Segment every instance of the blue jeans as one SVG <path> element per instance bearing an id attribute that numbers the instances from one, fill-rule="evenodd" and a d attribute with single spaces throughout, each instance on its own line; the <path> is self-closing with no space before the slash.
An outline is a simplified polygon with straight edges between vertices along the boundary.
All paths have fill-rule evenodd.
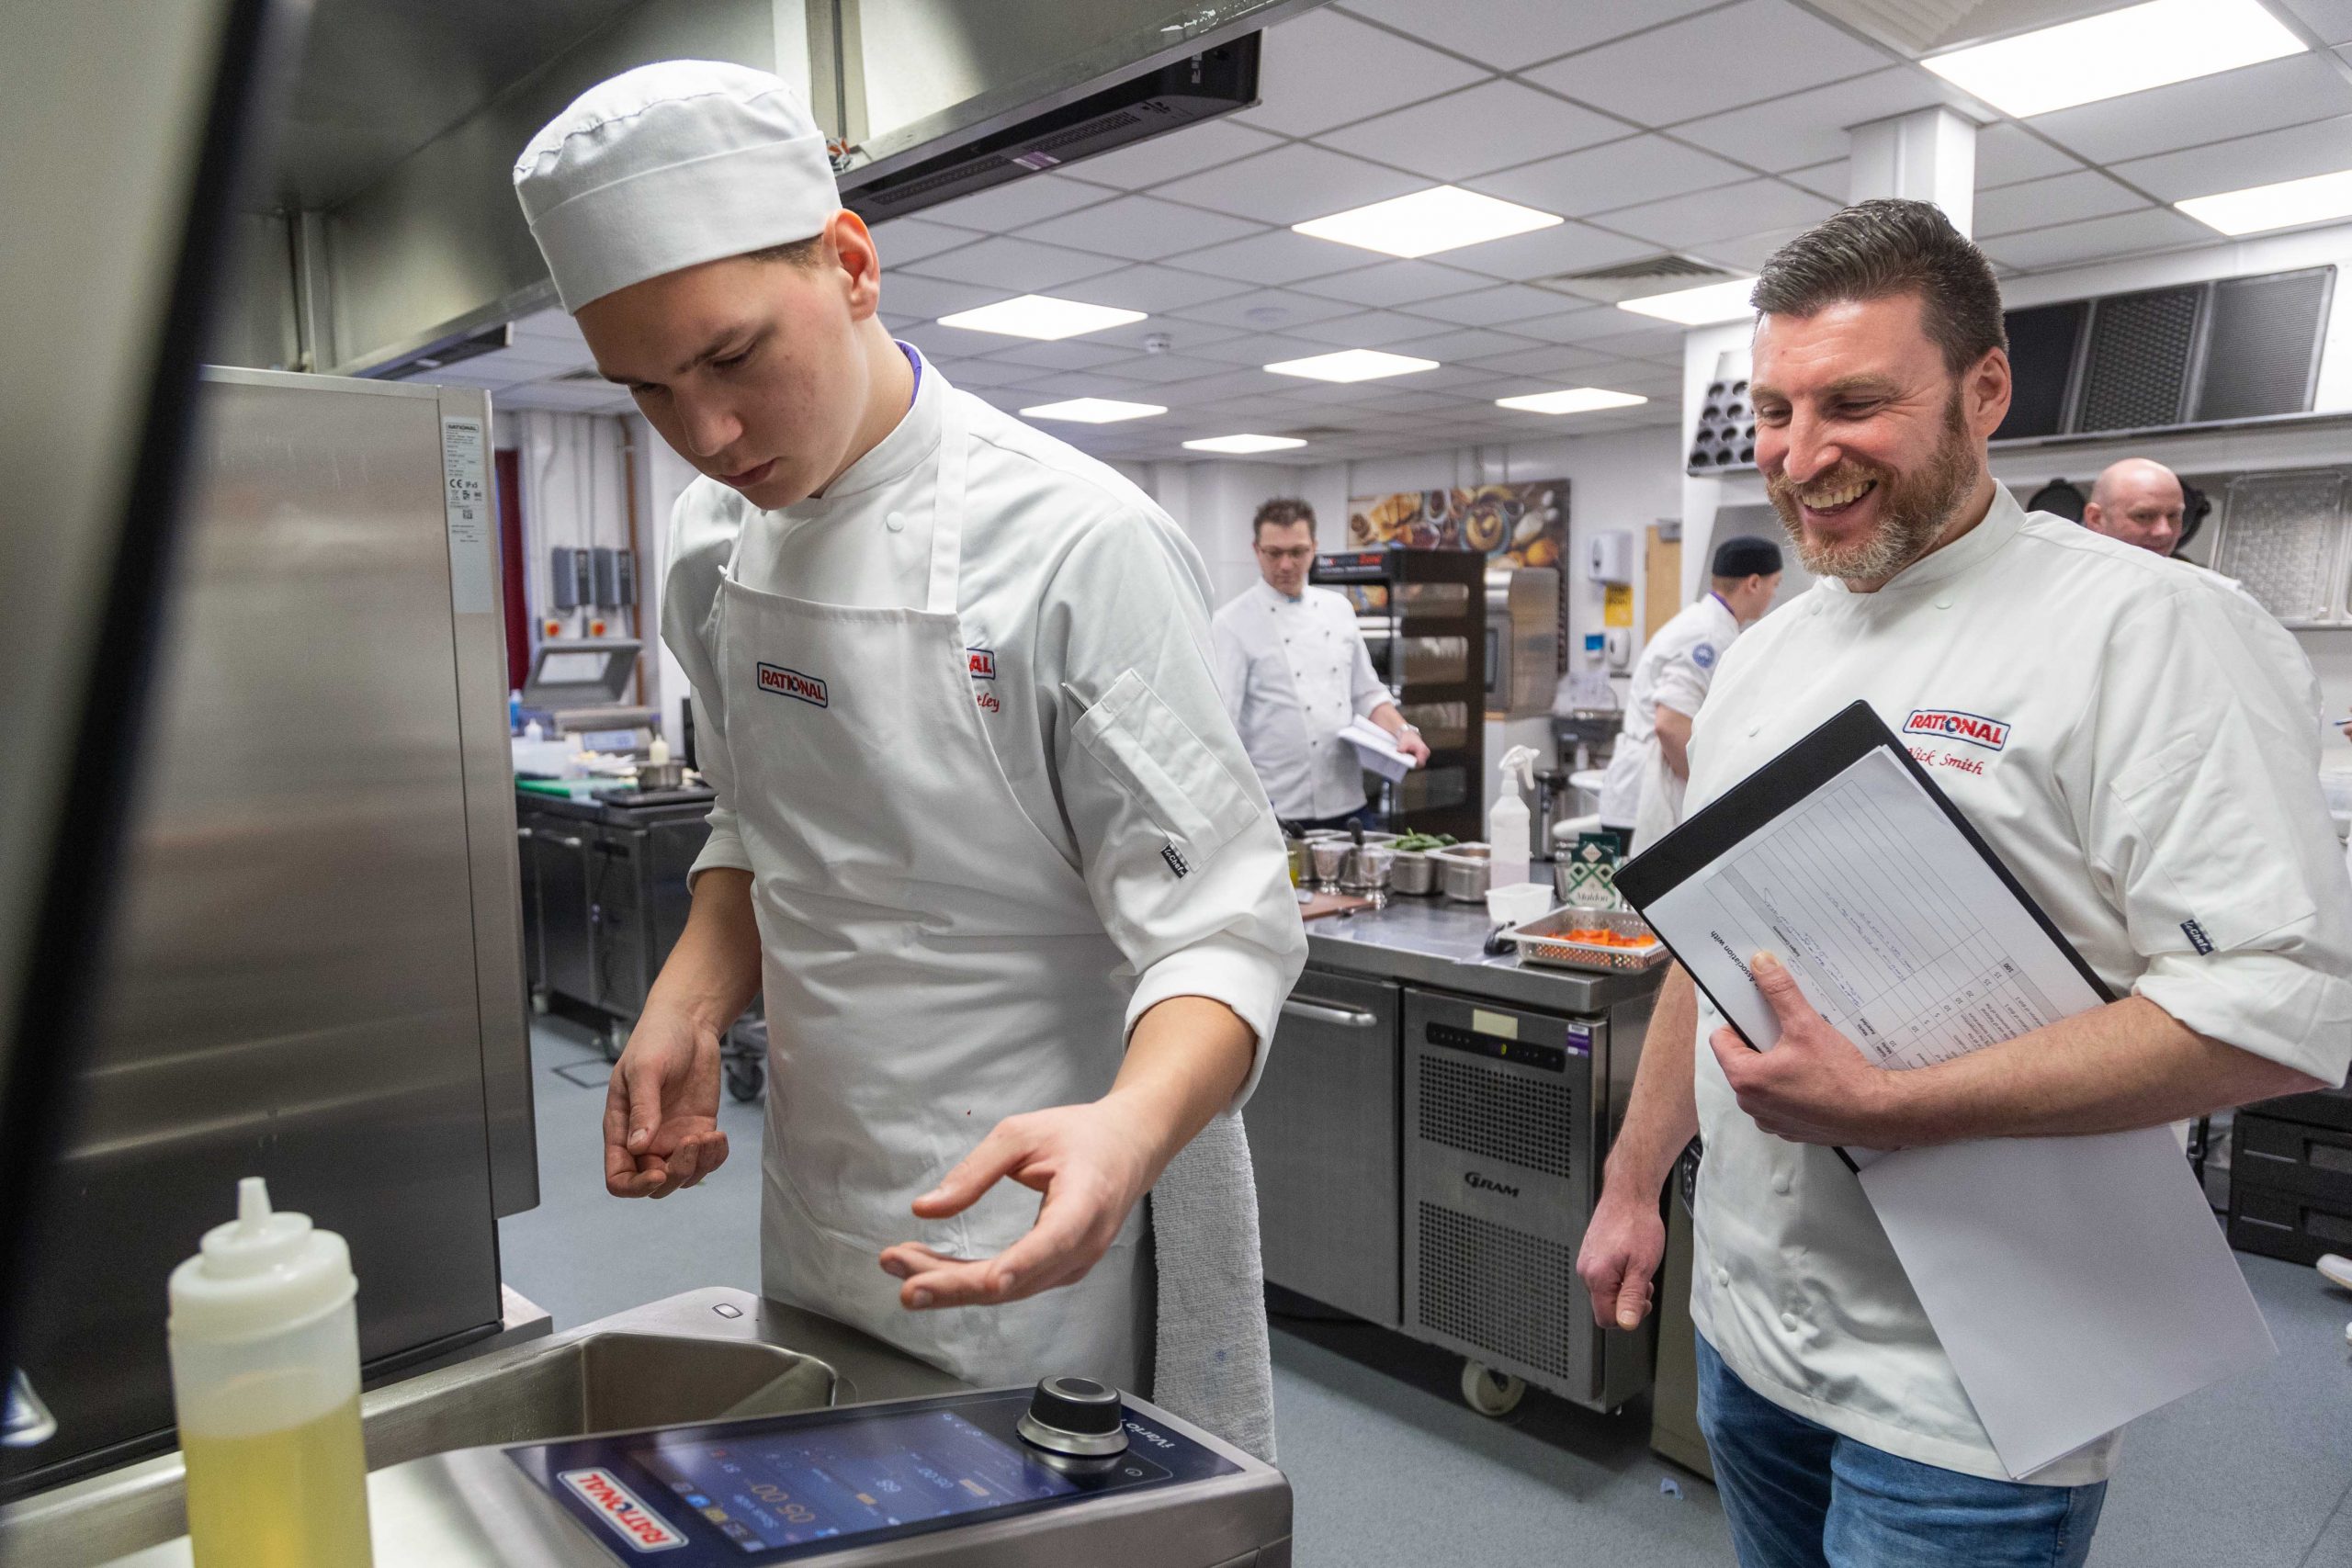
<path id="1" fill-rule="evenodd" d="M 1741 1568 L 2078 1568 L 2085 1562 L 2104 1500 L 2105 1482 L 2071 1488 L 1979 1478 L 1896 1456 L 1832 1431 L 1755 1394 L 1725 1364 L 1702 1336 L 1695 1336 L 1700 1419 Z"/>

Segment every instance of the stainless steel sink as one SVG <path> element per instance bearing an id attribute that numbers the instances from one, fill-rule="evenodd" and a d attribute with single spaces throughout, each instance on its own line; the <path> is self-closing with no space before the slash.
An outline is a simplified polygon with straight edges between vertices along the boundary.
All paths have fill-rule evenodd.
<path id="1" fill-rule="evenodd" d="M 552 1439 L 596 1431 L 783 1413 L 862 1399 L 898 1397 L 961 1388 L 956 1381 L 839 1324 L 729 1289 L 711 1287 L 372 1390 L 362 1396 L 363 1425 L 371 1471 L 458 1448 Z M 54 1568 L 91 1568 L 184 1535 L 186 1529 L 183 1466 L 176 1451 L 40 1494 L 0 1511 L 0 1561 Z"/>

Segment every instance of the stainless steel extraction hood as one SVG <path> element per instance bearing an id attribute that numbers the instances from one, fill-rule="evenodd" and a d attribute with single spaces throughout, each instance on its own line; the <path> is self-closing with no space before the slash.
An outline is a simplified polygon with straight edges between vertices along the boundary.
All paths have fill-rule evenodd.
<path id="1" fill-rule="evenodd" d="M 678 57 L 733 60 L 807 84 L 817 116 L 835 135 L 845 192 L 890 179 L 938 157 L 1245 36 L 1317 0 L 319 0 L 267 211 L 246 215 L 237 290 L 213 356 L 232 364 L 376 375 L 551 302 L 552 290 L 511 192 L 510 165 L 530 134 L 587 85 L 634 64 Z"/>

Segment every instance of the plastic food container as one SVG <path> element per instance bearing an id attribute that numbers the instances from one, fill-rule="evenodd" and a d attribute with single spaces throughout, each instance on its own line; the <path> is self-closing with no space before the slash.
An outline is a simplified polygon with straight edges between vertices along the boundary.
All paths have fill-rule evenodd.
<path id="1" fill-rule="evenodd" d="M 1501 887 L 1489 887 L 1485 897 L 1490 919 L 1506 928 L 1521 926 L 1546 914 L 1553 907 L 1552 888 L 1545 884 L 1532 881 Z"/>
<path id="2" fill-rule="evenodd" d="M 1637 973 L 1657 965 L 1668 958 L 1667 950 L 1634 910 L 1605 910 L 1563 908 L 1504 932 L 1505 939 L 1517 945 L 1522 962 L 1548 966 Z"/>
<path id="3" fill-rule="evenodd" d="M 1482 905 L 1491 874 L 1488 845 L 1482 843 L 1467 843 L 1429 852 L 1438 869 L 1439 889 L 1448 900 Z"/>

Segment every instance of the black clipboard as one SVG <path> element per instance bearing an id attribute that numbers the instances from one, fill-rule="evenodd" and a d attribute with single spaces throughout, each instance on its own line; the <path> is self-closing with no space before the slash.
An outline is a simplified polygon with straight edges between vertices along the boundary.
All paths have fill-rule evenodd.
<path id="1" fill-rule="evenodd" d="M 1829 718 L 1621 867 L 1615 876 L 1616 890 L 1645 917 L 1650 905 L 1826 786 L 1875 749 L 1892 752 L 2103 1003 L 2118 999 L 1995 852 L 1868 703 L 1858 700 Z M 1701 986 L 1709 1002 L 1751 1049 L 1758 1048 L 1739 1029 L 1723 1002 Z M 1696 973 L 1662 930 L 1658 938 L 1697 985 Z M 1858 1168 L 1843 1149 L 1837 1150 L 1849 1168 Z"/>

